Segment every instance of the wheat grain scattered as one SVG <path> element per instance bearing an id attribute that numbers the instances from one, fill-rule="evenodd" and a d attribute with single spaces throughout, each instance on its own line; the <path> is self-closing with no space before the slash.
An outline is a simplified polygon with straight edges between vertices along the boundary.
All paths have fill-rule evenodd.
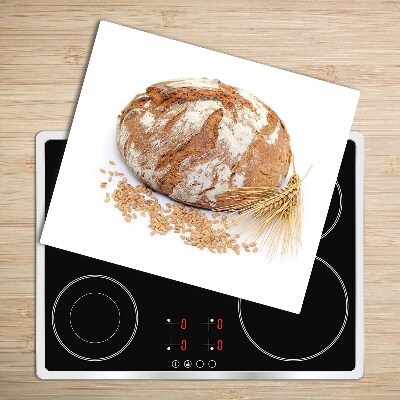
<path id="1" fill-rule="evenodd" d="M 111 198 L 114 202 L 114 207 L 119 210 L 125 221 L 132 224 L 138 213 L 141 217 L 149 217 L 149 223 L 150 235 L 166 235 L 171 232 L 177 235 L 184 244 L 196 247 L 202 250 L 206 249 L 211 252 L 221 254 L 231 251 L 240 256 L 240 245 L 244 246 L 245 252 L 250 252 L 248 243 L 240 243 L 240 234 L 228 232 L 227 216 L 220 212 L 213 212 L 211 219 L 200 209 L 183 205 L 179 203 L 166 203 L 164 208 L 160 203 L 150 188 L 143 184 L 134 186 L 129 183 L 123 173 L 109 171 L 109 183 L 113 177 L 121 177 L 110 197 L 108 192 L 104 200 L 107 204 Z M 101 188 L 107 187 L 107 182 L 101 182 Z M 116 165 L 111 160 L 110 165 Z"/>

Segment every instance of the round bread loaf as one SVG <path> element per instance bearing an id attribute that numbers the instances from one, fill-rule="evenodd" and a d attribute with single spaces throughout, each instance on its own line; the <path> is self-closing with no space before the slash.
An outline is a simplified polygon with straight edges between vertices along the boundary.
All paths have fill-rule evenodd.
<path id="1" fill-rule="evenodd" d="M 211 209 L 223 206 L 218 199 L 219 195 L 234 187 L 252 186 L 259 187 L 276 187 L 287 174 L 292 155 L 289 136 L 284 125 L 275 112 L 256 97 L 242 90 L 225 84 L 215 79 L 194 79 L 190 78 L 166 81 L 155 84 L 147 88 L 145 93 L 137 95 L 125 108 L 118 117 L 116 134 L 118 148 L 130 169 L 147 185 L 179 202 Z"/>

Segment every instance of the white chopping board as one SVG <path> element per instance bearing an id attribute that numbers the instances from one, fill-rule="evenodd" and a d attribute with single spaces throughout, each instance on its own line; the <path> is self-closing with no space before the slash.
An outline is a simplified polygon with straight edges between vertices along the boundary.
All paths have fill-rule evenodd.
<path id="1" fill-rule="evenodd" d="M 103 21 L 99 27 L 70 132 L 68 143 L 41 238 L 41 243 L 205 288 L 296 313 L 300 312 L 339 169 L 359 97 L 358 91 L 183 43 Z M 290 255 L 267 262 L 264 253 L 215 254 L 186 245 L 174 234 L 149 236 L 148 220 L 139 219 L 133 223 L 126 223 L 112 205 L 104 203 L 104 193 L 98 184 L 103 180 L 98 169 L 107 167 L 108 160 L 115 160 L 118 170 L 125 173 L 131 183 L 138 182 L 125 165 L 116 147 L 115 130 L 117 116 L 135 94 L 144 92 L 147 86 L 159 81 L 183 77 L 201 77 L 216 78 L 225 83 L 244 89 L 260 98 L 275 111 L 283 121 L 291 137 L 291 143 L 300 177 L 312 163 L 313 167 L 303 184 L 304 209 L 302 233 L 302 247 L 297 255 Z M 158 194 L 162 202 L 167 198 Z"/>

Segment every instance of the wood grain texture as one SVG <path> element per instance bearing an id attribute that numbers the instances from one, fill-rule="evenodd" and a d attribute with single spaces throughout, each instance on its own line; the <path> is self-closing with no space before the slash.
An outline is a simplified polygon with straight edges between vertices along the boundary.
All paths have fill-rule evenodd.
<path id="1" fill-rule="evenodd" d="M 229 399 L 302 398 L 357 399 L 400 398 L 400 264 L 399 260 L 400 238 L 400 2 L 367 0 L 323 1 L 273 1 L 251 0 L 188 1 L 180 0 L 134 1 L 72 0 L 64 3 L 52 0 L 23 1 L 0 0 L 0 164 L 1 168 L 0 209 L 0 399 L 70 398 L 112 399 Z M 44 382 L 35 377 L 34 329 L 35 235 L 34 194 L 34 137 L 39 130 L 65 130 L 70 126 L 98 23 L 102 19 L 114 22 L 361 90 L 361 97 L 352 128 L 364 132 L 366 141 L 365 214 L 365 377 L 359 381 L 225 381 L 217 382 L 153 381 L 66 381 Z"/>

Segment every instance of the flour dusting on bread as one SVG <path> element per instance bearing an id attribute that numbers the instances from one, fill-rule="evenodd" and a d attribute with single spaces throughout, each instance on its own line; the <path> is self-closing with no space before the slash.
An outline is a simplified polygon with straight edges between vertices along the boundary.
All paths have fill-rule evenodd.
<path id="1" fill-rule="evenodd" d="M 197 88 L 218 89 L 219 87 L 219 80 L 214 79 L 196 78 L 187 78 L 185 79 L 178 79 L 164 82 L 166 86 L 174 88 L 183 88 L 181 87 Z"/>
<path id="2" fill-rule="evenodd" d="M 147 111 L 146 111 L 143 115 L 140 120 L 140 123 L 147 129 L 145 130 L 151 129 L 154 124 L 154 121 L 155 119 L 153 114 Z"/>
<path id="3" fill-rule="evenodd" d="M 217 79 L 195 78 L 186 78 L 157 83 L 147 88 L 146 93 L 137 95 L 122 112 L 118 119 L 117 130 L 117 146 L 131 170 L 153 189 L 161 191 L 177 201 L 202 207 L 211 208 L 218 206 L 218 196 L 232 187 L 253 186 L 277 186 L 287 174 L 291 159 L 290 138 L 278 116 L 258 98 L 247 92 L 222 83 Z"/>

